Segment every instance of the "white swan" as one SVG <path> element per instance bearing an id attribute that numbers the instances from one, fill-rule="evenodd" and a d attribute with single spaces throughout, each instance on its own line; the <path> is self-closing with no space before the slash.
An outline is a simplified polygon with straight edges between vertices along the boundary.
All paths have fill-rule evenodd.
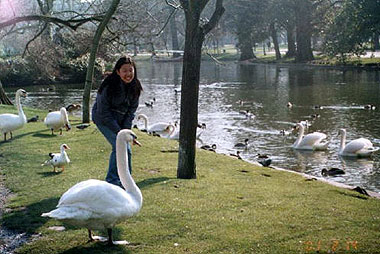
<path id="1" fill-rule="evenodd" d="M 50 159 L 45 161 L 42 165 L 42 166 L 47 165 L 51 165 L 53 168 L 55 173 L 56 171 L 56 167 L 61 168 L 62 168 L 62 171 L 64 171 L 64 166 L 69 163 L 70 163 L 70 160 L 65 150 L 68 149 L 70 149 L 68 145 L 64 144 L 63 143 L 60 147 L 60 153 L 49 153 Z"/>
<path id="2" fill-rule="evenodd" d="M 346 146 L 346 131 L 345 129 L 341 129 L 340 128 L 339 133 L 341 136 L 341 142 L 339 150 L 339 155 L 343 156 L 360 157 L 367 157 L 371 156 L 374 152 L 378 151 L 380 149 L 377 147 L 373 147 L 373 145 L 371 141 L 365 138 L 361 138 L 350 141 Z"/>
<path id="3" fill-rule="evenodd" d="M 305 126 L 300 123 L 297 123 L 297 127 L 299 128 L 299 134 L 296 140 L 293 145 L 294 150 L 295 149 L 306 150 L 326 150 L 328 145 L 328 142 L 322 143 L 323 140 L 326 139 L 326 134 L 318 132 L 314 132 L 306 135 L 304 137 L 304 130 Z"/>
<path id="4" fill-rule="evenodd" d="M 148 121 L 148 117 L 144 114 L 140 114 L 137 116 L 137 120 L 143 120 L 144 122 L 145 129 L 148 133 L 152 133 L 155 132 L 160 134 L 160 132 L 166 132 L 170 130 L 168 128 L 169 124 L 169 123 L 164 122 L 160 122 L 150 125 L 149 125 Z"/>
<path id="5" fill-rule="evenodd" d="M 0 131 L 4 136 L 4 141 L 6 141 L 6 133 L 10 133 L 11 140 L 13 138 L 12 133 L 12 131 L 19 129 L 23 127 L 27 121 L 25 114 L 24 114 L 20 100 L 20 96 L 26 97 L 27 94 L 25 90 L 19 88 L 16 92 L 15 101 L 18 111 L 18 115 L 14 114 L 7 113 L 3 114 L 0 115 Z"/>
<path id="6" fill-rule="evenodd" d="M 68 132 L 71 128 L 68 117 L 66 108 L 64 107 L 63 107 L 59 110 L 61 111 L 57 111 L 49 112 L 44 120 L 45 125 L 52 130 L 52 136 L 54 132 L 55 131 L 59 130 L 60 131 L 60 135 L 62 135 L 62 129 L 64 126 Z"/>
<path id="7" fill-rule="evenodd" d="M 117 166 L 120 179 L 124 189 L 112 184 L 103 181 L 92 179 L 78 183 L 65 192 L 60 199 L 56 209 L 44 214 L 43 212 L 42 216 L 58 219 L 73 225 L 87 228 L 89 232 L 90 241 L 95 240 L 90 230 L 98 230 L 107 229 L 108 233 L 108 245 L 123 243 L 121 242 L 112 242 L 112 227 L 128 218 L 137 214 L 141 209 L 143 198 L 140 190 L 129 173 L 126 145 L 128 142 L 137 143 L 135 134 L 130 130 L 124 129 L 117 134 L 116 146 Z"/>

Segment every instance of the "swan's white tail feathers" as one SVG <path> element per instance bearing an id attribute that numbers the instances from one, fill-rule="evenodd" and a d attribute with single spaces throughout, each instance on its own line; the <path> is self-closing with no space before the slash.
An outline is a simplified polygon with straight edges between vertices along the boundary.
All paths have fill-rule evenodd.
<path id="1" fill-rule="evenodd" d="M 60 220 L 68 220 L 72 219 L 79 220 L 86 220 L 91 217 L 92 212 L 70 207 L 61 207 L 59 208 L 51 211 L 47 213 L 44 213 L 40 216 L 44 217 L 48 217 Z"/>
<path id="2" fill-rule="evenodd" d="M 42 162 L 41 166 L 46 166 L 51 164 L 51 160 L 49 160 L 51 159 L 47 160 L 43 163 Z"/>

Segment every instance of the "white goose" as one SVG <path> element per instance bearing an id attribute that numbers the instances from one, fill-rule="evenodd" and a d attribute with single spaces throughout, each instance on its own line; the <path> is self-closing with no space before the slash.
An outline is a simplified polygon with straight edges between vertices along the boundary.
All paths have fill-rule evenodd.
<path id="1" fill-rule="evenodd" d="M 59 110 L 61 111 L 57 111 L 49 112 L 44 120 L 45 125 L 52 130 L 52 136 L 54 132 L 55 131 L 59 130 L 60 131 L 60 135 L 62 135 L 62 129 L 64 126 L 68 132 L 71 128 L 68 117 L 67 111 L 65 107 L 63 107 Z"/>
<path id="2" fill-rule="evenodd" d="M 295 149 L 306 150 L 326 150 L 328 145 L 328 142 L 322 143 L 323 140 L 326 139 L 326 134 L 318 132 L 314 132 L 306 135 L 304 137 L 304 125 L 300 123 L 297 123 L 297 127 L 299 128 L 299 134 L 297 138 L 292 147 Z"/>
<path id="3" fill-rule="evenodd" d="M 341 142 L 339 150 L 339 155 L 343 156 L 360 157 L 367 157 L 371 156 L 374 152 L 378 151 L 380 149 L 377 147 L 373 147 L 373 145 L 371 141 L 365 138 L 360 138 L 350 141 L 346 146 L 346 131 L 345 129 L 341 129 L 340 128 L 339 133 L 341 136 Z"/>
<path id="4" fill-rule="evenodd" d="M 70 149 L 68 145 L 64 144 L 63 143 L 60 147 L 60 153 L 49 153 L 50 159 L 45 161 L 42 165 L 42 166 L 46 165 L 50 165 L 54 168 L 54 172 L 56 172 L 56 167 L 61 168 L 63 172 L 64 170 L 64 166 L 69 163 L 70 163 L 70 160 L 65 150 L 68 149 Z"/>
<path id="5" fill-rule="evenodd" d="M 150 125 L 149 124 L 148 117 L 144 114 L 140 114 L 137 116 L 137 120 L 143 120 L 144 122 L 145 129 L 148 133 L 152 133 L 155 132 L 159 134 L 162 132 L 164 132 L 169 131 L 168 126 L 171 124 L 164 122 L 160 122 Z"/>
<path id="6" fill-rule="evenodd" d="M 140 190 L 129 173 L 126 146 L 127 142 L 137 143 L 135 134 L 130 130 L 124 129 L 117 134 L 116 146 L 117 166 L 120 179 L 124 189 L 112 184 L 103 181 L 92 179 L 78 183 L 65 192 L 60 199 L 56 209 L 41 215 L 44 217 L 49 217 L 64 221 L 73 225 L 87 228 L 89 232 L 90 241 L 95 240 L 90 230 L 98 230 L 107 229 L 108 233 L 108 245 L 119 244 L 127 244 L 127 242 L 112 242 L 112 227 L 128 218 L 137 214 L 141 209 L 143 198 Z"/>
<path id="7" fill-rule="evenodd" d="M 16 92 L 15 101 L 18 111 L 18 115 L 9 113 L 1 114 L 0 117 L 0 131 L 4 136 L 4 141 L 6 141 L 6 133 L 10 133 L 11 140 L 13 138 L 12 131 L 19 129 L 23 127 L 27 121 L 25 114 L 24 114 L 20 100 L 20 96 L 26 97 L 27 94 L 25 90 L 19 88 Z"/>

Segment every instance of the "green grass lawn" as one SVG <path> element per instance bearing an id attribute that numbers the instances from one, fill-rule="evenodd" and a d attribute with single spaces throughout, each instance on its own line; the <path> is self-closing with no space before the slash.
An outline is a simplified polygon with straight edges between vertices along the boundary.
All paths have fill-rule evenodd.
<path id="1" fill-rule="evenodd" d="M 15 253 L 51 254 L 56 253 L 175 253 L 355 253 L 379 253 L 380 225 L 380 200 L 316 181 L 309 181 L 299 175 L 256 166 L 224 155 L 202 150 L 197 150 L 197 180 L 176 179 L 177 153 L 173 152 L 178 146 L 176 141 L 153 137 L 135 130 L 142 147 L 133 146 L 133 177 L 142 191 L 144 202 L 140 214 L 114 227 L 114 240 L 129 240 L 131 245 L 108 247 L 103 243 L 87 243 L 87 230 L 66 225 L 66 230 L 59 232 L 48 227 L 64 225 L 58 221 L 40 217 L 41 213 L 54 209 L 61 195 L 76 182 L 92 178 L 104 180 L 110 147 L 93 123 L 85 130 L 78 130 L 74 125 L 81 124 L 80 119 L 70 117 L 73 129 L 60 135 L 54 135 L 40 122 L 26 124 L 23 129 L 15 130 L 13 140 L 0 143 L 0 173 L 4 176 L 6 185 L 13 193 L 8 202 L 1 222 L 5 227 L 30 234 L 41 234 L 36 239 L 20 247 Z M 53 173 L 52 167 L 40 166 L 48 157 L 48 152 L 57 152 L 63 142 L 72 148 L 67 151 L 71 161 L 63 173 Z M 24 109 L 28 117 L 39 115 L 42 120 L 48 112 L 31 109 Z M 0 105 L 0 113 L 16 112 L 15 107 Z M 95 232 L 104 236 L 106 232 Z"/>

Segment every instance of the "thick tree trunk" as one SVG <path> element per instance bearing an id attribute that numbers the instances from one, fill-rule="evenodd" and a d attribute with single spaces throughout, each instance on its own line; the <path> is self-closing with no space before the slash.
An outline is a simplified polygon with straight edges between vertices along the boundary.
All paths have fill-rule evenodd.
<path id="1" fill-rule="evenodd" d="M 286 57 L 295 57 L 296 53 L 296 49 L 295 40 L 294 31 L 295 29 L 293 25 L 288 24 L 287 27 L 286 32 L 287 30 L 287 38 L 288 50 L 286 54 Z"/>
<path id="2" fill-rule="evenodd" d="M 238 47 L 240 51 L 240 59 L 238 60 L 242 61 L 251 59 L 255 58 L 255 56 L 253 50 L 253 46 L 251 38 L 251 33 L 248 31 L 244 31 L 240 30 L 242 31 L 238 31 Z"/>
<path id="3" fill-rule="evenodd" d="M 277 35 L 277 34 L 274 23 L 272 22 L 270 25 L 270 32 L 274 46 L 276 57 L 277 60 L 281 59 L 281 55 L 280 51 L 279 46 Z"/>
<path id="4" fill-rule="evenodd" d="M 373 40 L 374 50 L 380 50 L 379 37 L 380 33 L 379 32 L 375 32 L 373 36 Z"/>
<path id="5" fill-rule="evenodd" d="M 311 46 L 311 29 L 312 31 L 311 22 L 311 10 L 312 6 L 309 0 L 298 0 L 297 3 L 295 12 L 296 16 L 296 40 L 297 44 L 296 57 L 296 62 L 306 62 L 314 59 Z"/>
<path id="6" fill-rule="evenodd" d="M 10 105 L 14 105 L 13 104 L 10 99 L 9 99 L 5 93 L 4 88 L 3 90 L 3 86 L 0 80 L 0 104 Z"/>
<path id="7" fill-rule="evenodd" d="M 83 112 L 82 119 L 83 123 L 90 123 L 90 96 L 92 88 L 93 79 L 94 73 L 94 68 L 95 62 L 100 40 L 103 32 L 105 28 L 112 16 L 116 10 L 120 0 L 113 0 L 104 18 L 97 28 L 92 44 L 89 60 L 86 76 L 83 98 Z"/>
<path id="8" fill-rule="evenodd" d="M 196 134 L 198 119 L 198 108 L 199 86 L 200 72 L 201 54 L 201 50 L 204 37 L 197 27 L 187 22 L 186 26 L 187 26 L 186 38 L 192 38 L 186 40 L 184 53 L 181 92 L 182 94 L 181 98 L 180 129 L 179 152 L 178 168 L 182 170 L 177 170 L 177 178 L 188 179 L 196 178 L 195 150 L 196 142 Z"/>
<path id="9" fill-rule="evenodd" d="M 209 0 L 204 1 L 192 0 L 180 0 L 182 8 L 184 9 L 186 20 L 185 47 L 184 52 L 183 67 L 181 89 L 181 103 L 180 124 L 179 147 L 177 177 L 183 179 L 192 179 L 196 178 L 196 165 L 195 161 L 196 149 L 196 132 L 198 121 L 198 108 L 199 86 L 201 58 L 201 51 L 203 42 L 206 34 L 214 28 L 222 15 L 224 11 L 223 4 L 223 0 L 217 0 L 215 4 L 216 8 L 208 23 L 202 26 L 199 23 L 201 13 L 207 4 Z"/>

